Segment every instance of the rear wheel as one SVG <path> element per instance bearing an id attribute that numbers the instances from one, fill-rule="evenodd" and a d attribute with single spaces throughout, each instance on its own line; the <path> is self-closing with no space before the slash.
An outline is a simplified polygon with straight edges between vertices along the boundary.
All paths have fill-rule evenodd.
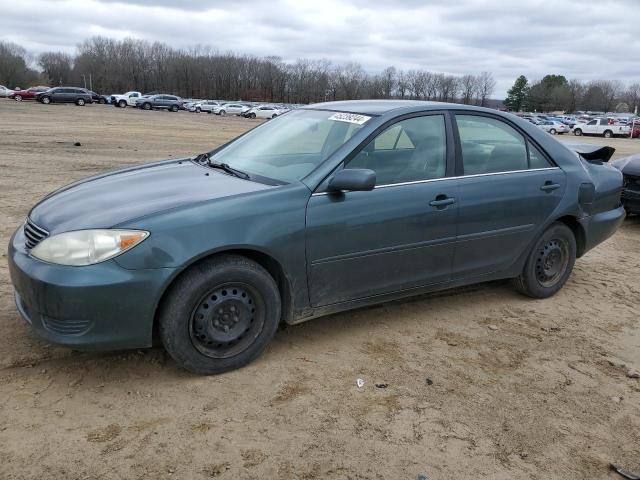
<path id="1" fill-rule="evenodd" d="M 195 113 L 201 113 L 201 109 L 200 107 L 196 107 L 195 111 L 197 112 Z"/>
<path id="2" fill-rule="evenodd" d="M 81 98 L 77 99 L 75 103 L 76 103 L 76 105 L 80 106 L 84 106 L 85 104 L 85 100 Z"/>
<path id="3" fill-rule="evenodd" d="M 606 130 L 603 134 L 604 137 L 607 138 L 612 138 L 613 136 L 613 132 L 609 130 Z"/>
<path id="4" fill-rule="evenodd" d="M 249 118 L 255 119 L 256 118 L 256 114 L 254 113 L 250 113 L 249 116 Z"/>
<path id="5" fill-rule="evenodd" d="M 170 107 L 170 111 L 175 112 L 177 112 L 179 109 L 177 105 L 173 105 Z"/>
<path id="6" fill-rule="evenodd" d="M 102 97 L 100 97 L 98 101 L 99 104 L 106 104 L 106 99 Z"/>
<path id="7" fill-rule="evenodd" d="M 574 135 L 577 136 L 581 136 L 582 134 L 582 130 L 580 129 L 575 129 L 574 131 Z"/>
<path id="8" fill-rule="evenodd" d="M 562 223 L 556 222 L 547 229 L 537 241 L 530 253 L 522 273 L 514 281 L 517 290 L 525 295 L 536 298 L 546 298 L 553 295 L 562 288 L 572 271 L 576 256 L 576 242 L 574 234 L 569 227 Z"/>
<path id="9" fill-rule="evenodd" d="M 236 255 L 222 255 L 205 261 L 193 267 L 180 277 L 169 290 L 163 302 L 159 316 L 160 335 L 166 350 L 181 367 L 198 374 L 215 374 L 242 367 L 252 361 L 264 350 L 275 334 L 280 320 L 281 310 L 280 295 L 275 281 L 263 267 L 244 257 Z"/>
<path id="10" fill-rule="evenodd" d="M 273 114 L 271 118 L 272 118 L 272 119 L 277 117 L 278 115 L 277 114 Z"/>

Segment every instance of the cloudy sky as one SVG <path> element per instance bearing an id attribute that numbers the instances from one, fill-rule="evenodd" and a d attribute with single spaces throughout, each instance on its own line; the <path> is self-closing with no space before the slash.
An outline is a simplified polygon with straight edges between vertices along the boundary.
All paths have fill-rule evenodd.
<path id="1" fill-rule="evenodd" d="M 72 53 L 77 43 L 90 36 L 99 35 L 117 38 L 132 37 L 165 42 L 175 47 L 207 45 L 219 50 L 264 55 L 277 55 L 288 61 L 298 58 L 325 58 L 338 63 L 356 61 L 372 73 L 390 65 L 405 69 L 420 68 L 432 71 L 459 74 L 491 71 L 497 79 L 496 97 L 502 96 L 520 73 L 534 80 L 549 72 L 579 79 L 615 78 L 627 83 L 640 81 L 640 0 L 321 0 L 274 0 L 268 1 L 242 0 L 0 0 L 0 40 L 16 42 L 35 54 L 49 50 L 63 50 Z"/>

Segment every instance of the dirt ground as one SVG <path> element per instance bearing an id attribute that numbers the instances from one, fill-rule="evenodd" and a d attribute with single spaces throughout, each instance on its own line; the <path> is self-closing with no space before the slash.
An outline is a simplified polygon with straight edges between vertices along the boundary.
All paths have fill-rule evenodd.
<path id="1" fill-rule="evenodd" d="M 640 473 L 640 380 L 627 377 L 627 368 L 640 369 L 639 307 L 640 303 L 640 219 L 631 217 L 614 237 L 578 261 L 568 285 L 554 298 L 539 301 L 524 298 L 503 282 L 336 315 L 282 330 L 264 355 L 245 369 L 214 377 L 198 377 L 179 370 L 160 348 L 130 352 L 80 353 L 48 345 L 36 338 L 15 311 L 6 262 L 6 248 L 10 235 L 21 224 L 30 206 L 49 191 L 79 178 L 127 164 L 203 152 L 255 125 L 257 121 L 186 113 L 148 112 L 104 106 L 48 106 L 0 100 L 0 447 L 0 479 L 240 479 L 296 478 L 305 479 L 563 479 L 621 478 L 607 469 L 610 461 Z M 611 139 L 619 154 L 640 153 L 640 140 Z M 366 381 L 361 389 L 355 385 L 358 377 Z M 578 139 L 601 143 L 602 139 Z"/>

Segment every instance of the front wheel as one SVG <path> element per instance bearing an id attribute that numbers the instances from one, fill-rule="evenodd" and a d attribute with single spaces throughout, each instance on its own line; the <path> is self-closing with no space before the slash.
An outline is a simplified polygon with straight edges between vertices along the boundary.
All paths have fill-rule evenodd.
<path id="1" fill-rule="evenodd" d="M 575 129 L 574 131 L 574 135 L 577 136 L 581 136 L 582 134 L 582 130 L 580 129 Z"/>
<path id="2" fill-rule="evenodd" d="M 224 117 L 225 115 L 226 117 L 226 111 L 224 110 L 220 110 L 219 115 Z"/>
<path id="3" fill-rule="evenodd" d="M 516 289 L 523 294 L 535 298 L 546 298 L 552 296 L 563 287 L 571 273 L 576 259 L 576 242 L 575 237 L 571 229 L 563 223 L 556 222 L 549 227 L 536 242 L 528 257 L 521 275 L 514 279 Z"/>
<path id="4" fill-rule="evenodd" d="M 170 107 L 170 111 L 173 112 L 177 112 L 179 109 L 177 105 L 173 105 Z"/>
<path id="5" fill-rule="evenodd" d="M 237 255 L 222 255 L 205 261 L 186 271 L 171 287 L 163 300 L 159 316 L 160 337 L 167 351 L 180 367 L 199 374 L 215 374 L 239 368 L 249 363 L 260 355 L 274 336 L 280 320 L 281 306 L 279 291 L 275 281 L 262 266 L 244 257 Z"/>
<path id="6" fill-rule="evenodd" d="M 100 99 L 99 97 L 98 103 L 102 105 L 106 104 L 106 99 L 105 99 L 101 97 Z"/>
<path id="7" fill-rule="evenodd" d="M 249 116 L 249 118 L 254 119 L 256 118 L 256 114 L 254 113 L 250 113 Z"/>
<path id="8" fill-rule="evenodd" d="M 149 103 L 144 103 L 143 105 L 143 109 L 146 110 L 150 110 L 151 108 L 151 104 Z"/>
<path id="9" fill-rule="evenodd" d="M 44 104 L 49 104 L 51 101 L 50 97 L 44 96 L 43 98 L 42 96 L 41 102 Z"/>
<path id="10" fill-rule="evenodd" d="M 119 108 L 125 108 L 127 105 L 126 101 L 124 100 L 119 100 L 117 104 Z"/>
<path id="11" fill-rule="evenodd" d="M 23 99 L 24 98 L 20 95 L 17 95 L 14 97 L 15 101 L 21 102 Z"/>
<path id="12" fill-rule="evenodd" d="M 200 107 L 196 107 L 195 111 L 197 112 L 195 113 L 201 113 L 201 109 Z"/>

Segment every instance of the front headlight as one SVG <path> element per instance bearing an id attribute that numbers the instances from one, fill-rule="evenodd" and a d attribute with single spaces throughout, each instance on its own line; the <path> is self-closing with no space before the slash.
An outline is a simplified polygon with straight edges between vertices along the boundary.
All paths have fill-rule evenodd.
<path id="1" fill-rule="evenodd" d="M 48 237 L 31 250 L 31 256 L 50 263 L 73 266 L 83 266 L 95 264 L 105 261 L 121 254 L 137 245 L 149 236 L 149 232 L 137 230 L 121 230 L 102 229 L 98 230 L 82 230 L 63 233 Z"/>

